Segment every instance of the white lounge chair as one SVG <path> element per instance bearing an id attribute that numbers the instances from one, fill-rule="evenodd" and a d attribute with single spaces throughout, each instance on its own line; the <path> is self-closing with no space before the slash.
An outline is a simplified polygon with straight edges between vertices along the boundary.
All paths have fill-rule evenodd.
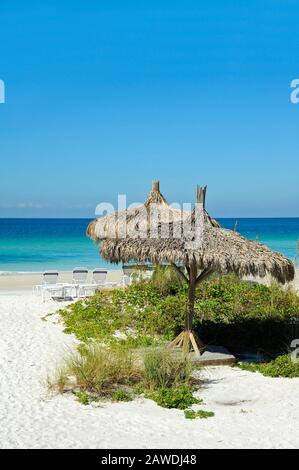
<path id="1" fill-rule="evenodd" d="M 47 271 L 43 273 L 43 285 L 56 285 L 58 280 L 59 274 L 57 271 Z"/>
<path id="2" fill-rule="evenodd" d="M 132 285 L 133 281 L 131 277 L 126 275 L 124 275 L 122 279 L 122 285 L 125 287 Z"/>
<path id="3" fill-rule="evenodd" d="M 43 273 L 42 282 L 42 284 L 34 286 L 34 291 L 38 293 L 41 293 L 43 301 L 45 301 L 46 293 L 50 294 L 51 297 L 55 298 L 59 297 L 64 298 L 65 296 L 65 292 L 63 284 L 57 282 L 58 280 L 59 273 L 56 271 L 47 271 Z"/>
<path id="4" fill-rule="evenodd" d="M 133 279 L 132 277 L 125 274 L 121 277 L 121 278 L 118 284 L 116 284 L 120 287 L 127 287 L 133 284 Z"/>
<path id="5" fill-rule="evenodd" d="M 73 284 L 82 284 L 86 283 L 88 274 L 88 268 L 84 267 L 77 267 L 73 269 L 72 274 L 72 280 Z"/>
<path id="6" fill-rule="evenodd" d="M 87 285 L 88 269 L 87 267 L 75 267 L 72 272 L 72 283 L 74 286 L 76 290 L 76 296 L 79 297 L 85 285 Z"/>
<path id="7" fill-rule="evenodd" d="M 97 268 L 92 271 L 92 283 L 90 284 L 87 283 L 80 285 L 80 292 L 84 294 L 86 296 L 89 294 L 93 294 L 99 288 L 111 288 L 117 285 L 117 283 L 115 282 L 107 282 L 106 279 L 108 271 L 107 270 L 99 269 Z"/>
<path id="8" fill-rule="evenodd" d="M 105 283 L 108 271 L 107 270 L 99 269 L 94 269 L 92 272 L 92 283 L 99 287 L 105 285 Z"/>
<path id="9" fill-rule="evenodd" d="M 106 281 L 106 279 L 108 272 L 107 270 L 99 269 L 94 269 L 92 273 L 92 282 L 95 284 L 99 287 L 113 287 L 117 285 L 117 282 Z"/>

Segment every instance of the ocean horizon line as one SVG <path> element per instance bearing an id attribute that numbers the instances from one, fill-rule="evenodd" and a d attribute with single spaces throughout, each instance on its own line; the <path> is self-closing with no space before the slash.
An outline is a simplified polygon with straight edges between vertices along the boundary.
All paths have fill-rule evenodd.
<path id="1" fill-rule="evenodd" d="M 85 217 L 30 217 L 1 217 L 0 215 L 0 220 L 93 220 L 97 216 Z M 230 219 L 236 220 L 243 219 L 253 219 L 251 220 L 258 219 L 299 219 L 299 215 L 297 216 L 212 216 L 216 219 L 221 219 L 225 220 Z"/>

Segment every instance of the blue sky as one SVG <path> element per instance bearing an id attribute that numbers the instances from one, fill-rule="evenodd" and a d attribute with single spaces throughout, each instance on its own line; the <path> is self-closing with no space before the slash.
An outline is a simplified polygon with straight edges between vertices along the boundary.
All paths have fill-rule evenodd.
<path id="1" fill-rule="evenodd" d="M 170 201 L 187 202 L 193 199 L 196 184 L 208 184 L 207 207 L 214 216 L 232 217 L 249 216 L 299 216 L 299 160 L 298 156 L 299 106 L 290 102 L 290 82 L 299 76 L 299 6 L 296 0 L 184 1 L 66 1 L 0 0 L 0 77 L 6 84 L 6 103 L 0 105 L 0 217 L 92 217 L 97 203 L 107 201 L 114 203 L 119 192 L 127 194 L 129 202 L 143 201 L 152 179 L 160 179 L 163 192 Z"/>

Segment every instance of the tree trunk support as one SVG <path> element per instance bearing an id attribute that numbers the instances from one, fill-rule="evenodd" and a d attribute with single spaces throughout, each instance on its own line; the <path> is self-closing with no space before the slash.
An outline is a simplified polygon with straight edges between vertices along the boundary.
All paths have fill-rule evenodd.
<path id="1" fill-rule="evenodd" d="M 182 348 L 183 352 L 187 354 L 193 351 L 198 358 L 203 351 L 204 345 L 197 335 L 192 329 L 193 320 L 194 314 L 195 292 L 197 285 L 212 274 L 213 270 L 209 268 L 205 269 L 198 275 L 197 268 L 195 263 L 190 263 L 187 269 L 188 277 L 176 266 L 176 270 L 180 272 L 189 285 L 188 296 L 188 304 L 185 319 L 185 328 L 168 346 L 168 348 L 173 349 L 177 347 Z"/>

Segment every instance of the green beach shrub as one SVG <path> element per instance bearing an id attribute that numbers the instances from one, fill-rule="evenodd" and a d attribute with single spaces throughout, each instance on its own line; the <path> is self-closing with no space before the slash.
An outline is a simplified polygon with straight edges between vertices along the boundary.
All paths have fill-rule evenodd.
<path id="1" fill-rule="evenodd" d="M 197 418 L 204 419 L 215 416 L 214 415 L 214 412 L 203 410 L 199 410 L 195 411 L 186 409 L 188 410 L 184 410 L 184 414 L 186 419 L 199 419 Z"/>
<path id="2" fill-rule="evenodd" d="M 112 402 L 113 401 L 115 401 L 128 402 L 133 400 L 132 394 L 131 394 L 125 390 L 121 389 L 117 390 L 111 395 Z"/>
<path id="3" fill-rule="evenodd" d="M 209 281 L 200 285 L 197 291 L 195 326 L 202 340 L 207 343 L 212 342 L 224 345 L 234 351 L 258 349 L 273 354 L 286 352 L 292 339 L 297 336 L 293 328 L 299 328 L 299 295 L 291 288 L 285 289 L 274 282 L 270 287 L 255 283 L 242 282 L 233 275 L 228 276 L 216 276 Z"/>
<path id="4" fill-rule="evenodd" d="M 186 300 L 184 295 L 162 297 L 157 288 L 148 282 L 143 281 L 129 287 L 125 290 L 116 289 L 109 292 L 102 292 L 86 299 L 80 300 L 58 311 L 65 326 L 64 333 L 74 333 L 82 341 L 98 340 L 107 343 L 121 343 L 126 342 L 132 347 L 154 345 L 173 336 L 178 328 L 182 325 Z M 119 339 L 113 335 L 118 331 L 127 339 Z M 178 315 L 179 320 L 175 320 Z M 177 312 L 175 316 L 173 311 Z"/>
<path id="5" fill-rule="evenodd" d="M 291 289 L 284 289 L 276 284 L 267 287 L 263 285 L 242 282 L 233 275 L 215 276 L 199 285 L 196 291 L 194 326 L 204 343 L 217 343 L 237 351 L 253 348 L 275 353 L 286 351 L 292 338 L 292 325 L 299 325 L 299 296 Z M 187 288 L 185 284 L 169 288 L 161 287 L 154 274 L 152 281 L 140 281 L 124 290 L 115 289 L 109 292 L 102 292 L 89 298 L 78 301 L 61 310 L 60 315 L 65 327 L 65 333 L 74 333 L 81 341 L 88 342 L 92 340 L 102 341 L 106 344 L 125 343 L 131 347 L 158 345 L 175 337 L 184 328 L 184 318 L 187 302 Z M 122 333 L 116 337 L 115 332 Z"/>
<path id="6" fill-rule="evenodd" d="M 89 396 L 88 393 L 84 392 L 77 391 L 75 395 L 76 395 L 77 399 L 80 403 L 84 405 L 88 405 L 90 402 Z"/>
<path id="7" fill-rule="evenodd" d="M 173 388 L 168 388 L 162 387 L 155 390 L 145 391 L 145 397 L 151 399 L 156 402 L 160 406 L 166 408 L 174 408 L 184 410 L 194 404 L 198 404 L 202 401 L 193 396 L 194 388 L 183 384 Z"/>
<path id="8" fill-rule="evenodd" d="M 242 368 L 241 369 L 253 372 L 259 372 L 265 376 L 274 377 L 285 377 L 292 378 L 299 377 L 299 362 L 292 362 L 290 354 L 279 356 L 275 359 L 267 363 L 238 363 L 237 367 Z"/>

